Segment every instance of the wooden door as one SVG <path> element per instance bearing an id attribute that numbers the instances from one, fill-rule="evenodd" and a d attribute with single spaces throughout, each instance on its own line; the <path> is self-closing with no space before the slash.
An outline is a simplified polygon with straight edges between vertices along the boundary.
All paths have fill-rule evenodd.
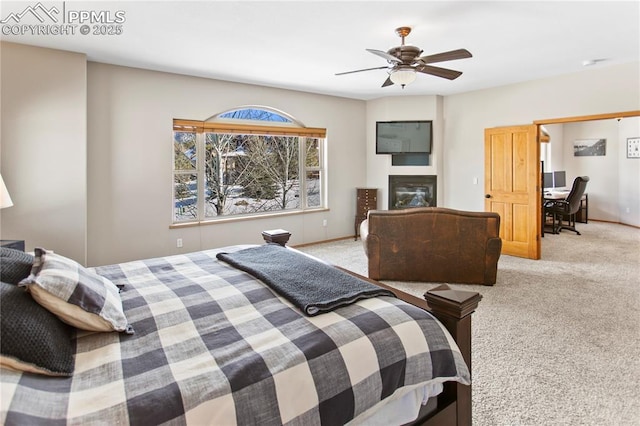
<path id="1" fill-rule="evenodd" d="M 485 210 L 499 213 L 501 217 L 500 234 L 502 241 L 502 254 L 533 259 L 540 259 L 541 211 L 541 174 L 539 161 L 540 151 L 537 125 L 517 126 L 485 129 Z"/>

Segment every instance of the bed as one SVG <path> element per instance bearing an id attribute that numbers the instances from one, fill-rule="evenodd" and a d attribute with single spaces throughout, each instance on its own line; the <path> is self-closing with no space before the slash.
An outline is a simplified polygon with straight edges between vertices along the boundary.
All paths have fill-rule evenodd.
<path id="1" fill-rule="evenodd" d="M 22 258 L 22 278 L 6 285 L 4 268 L 13 262 L 3 256 L 2 295 L 2 360 L 0 372 L 0 423 L 5 424 L 205 424 L 217 425 L 340 424 L 471 424 L 470 349 L 471 315 L 481 297 L 477 293 L 456 291 L 443 286 L 430 290 L 422 300 L 278 244 L 235 246 L 85 269 L 67 258 L 44 250 L 36 252 L 32 266 Z M 25 315 L 56 324 L 55 344 L 44 348 L 20 348 L 8 354 L 9 346 L 24 346 L 34 326 L 26 332 L 18 327 Z M 337 282 L 346 284 L 326 286 L 321 292 L 330 298 L 317 303 L 306 299 L 308 282 Z M 46 287 L 46 282 L 66 281 L 66 296 Z M 77 283 L 84 280 L 99 286 L 81 295 Z M 367 289 L 356 294 L 333 294 L 353 285 Z M 115 304 L 113 311 L 104 306 L 90 307 L 98 299 L 98 305 Z M 32 344 L 41 345 L 48 340 L 37 336 Z M 292 281 L 293 290 L 276 285 Z M 57 364 L 40 366 L 54 357 Z M 267 262 L 266 271 L 254 265 Z"/>

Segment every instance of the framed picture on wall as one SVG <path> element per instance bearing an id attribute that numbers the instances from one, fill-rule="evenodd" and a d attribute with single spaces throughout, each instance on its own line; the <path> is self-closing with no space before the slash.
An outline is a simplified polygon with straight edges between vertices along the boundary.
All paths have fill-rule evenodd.
<path id="1" fill-rule="evenodd" d="M 574 151 L 574 156 L 606 156 L 606 139 L 581 139 L 579 140 L 575 140 L 573 145 Z"/>
<path id="2" fill-rule="evenodd" d="M 640 137 L 636 137 L 632 138 L 628 138 L 627 141 L 627 158 L 640 158 Z"/>

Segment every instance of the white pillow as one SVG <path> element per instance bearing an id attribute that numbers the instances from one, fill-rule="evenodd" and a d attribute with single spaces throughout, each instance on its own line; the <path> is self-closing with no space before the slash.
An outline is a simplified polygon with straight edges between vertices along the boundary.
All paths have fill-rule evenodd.
<path id="1" fill-rule="evenodd" d="M 133 334 L 133 328 L 129 325 L 123 310 L 118 288 L 109 280 L 85 268 L 73 260 L 41 248 L 36 248 L 34 264 L 30 275 L 19 283 L 19 286 L 27 287 L 34 299 L 41 305 L 67 323 L 80 329 L 91 331 L 123 331 L 129 334 Z"/>

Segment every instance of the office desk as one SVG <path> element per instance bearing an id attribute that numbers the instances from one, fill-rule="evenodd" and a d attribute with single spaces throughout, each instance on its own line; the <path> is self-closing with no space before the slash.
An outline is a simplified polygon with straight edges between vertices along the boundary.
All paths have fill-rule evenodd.
<path id="1" fill-rule="evenodd" d="M 564 199 L 568 196 L 569 192 L 548 192 L 543 195 L 544 200 L 560 200 Z"/>

